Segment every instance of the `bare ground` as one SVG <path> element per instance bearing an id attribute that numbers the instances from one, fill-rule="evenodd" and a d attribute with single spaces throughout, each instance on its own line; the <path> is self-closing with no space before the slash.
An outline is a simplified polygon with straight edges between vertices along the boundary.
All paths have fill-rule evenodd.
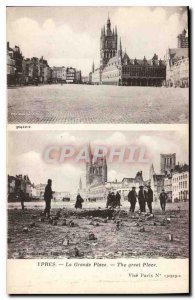
<path id="1" fill-rule="evenodd" d="M 93 208 L 89 208 L 76 211 L 74 208 L 56 208 L 52 209 L 52 218 L 57 220 L 49 221 L 41 216 L 42 209 L 36 205 L 24 211 L 18 208 L 14 208 L 8 209 L 8 258 L 16 258 L 20 259 L 27 258 L 124 258 L 157 258 L 161 257 L 166 258 L 184 258 L 188 257 L 189 247 L 189 236 L 188 204 L 184 202 L 181 207 L 176 204 L 164 214 L 158 209 L 154 209 L 154 216 L 134 214 L 130 216 L 128 212 L 128 208 L 121 210 L 112 210 Z M 171 233 L 173 237 L 173 241 L 168 240 Z"/>

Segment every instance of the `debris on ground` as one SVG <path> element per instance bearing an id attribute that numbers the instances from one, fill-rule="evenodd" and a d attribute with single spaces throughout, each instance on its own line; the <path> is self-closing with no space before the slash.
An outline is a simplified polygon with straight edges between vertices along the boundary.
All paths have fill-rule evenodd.
<path id="1" fill-rule="evenodd" d="M 89 237 L 88 235 L 89 240 L 96 240 L 97 239 L 94 234 L 95 233 L 89 233 Z"/>
<path id="2" fill-rule="evenodd" d="M 8 210 L 8 258 L 19 258 L 18 249 L 23 249 L 20 256 L 23 258 L 42 258 L 46 259 L 59 258 L 96 258 L 114 258 L 145 257 L 149 258 L 153 257 L 176 258 L 188 257 L 188 242 L 189 230 L 188 232 L 189 217 L 188 210 L 183 208 L 179 212 L 177 208 L 167 210 L 165 215 L 160 209 L 154 209 L 152 216 L 149 212 L 145 214 L 137 212 L 129 214 L 129 205 L 126 210 L 114 209 L 89 209 L 75 210 L 74 208 L 52 209 L 50 218 L 46 218 L 40 210 L 44 210 L 39 206 L 36 210 L 33 205 L 33 208 L 28 207 L 28 210 L 23 214 L 20 209 L 16 210 L 14 208 Z M 79 251 L 78 255 L 73 250 L 75 246 Z M 53 223 L 58 225 L 51 226 Z M 23 231 L 24 227 L 28 229 Z M 171 245 L 172 238 L 174 242 Z M 188 204 L 184 203 L 183 207 Z"/>
<path id="3" fill-rule="evenodd" d="M 29 231 L 28 227 L 24 227 L 23 230 L 24 233 L 28 233 Z"/>
<path id="4" fill-rule="evenodd" d="M 141 227 L 139 231 L 141 232 L 145 232 L 145 227 L 143 227 L 145 226 Z"/>

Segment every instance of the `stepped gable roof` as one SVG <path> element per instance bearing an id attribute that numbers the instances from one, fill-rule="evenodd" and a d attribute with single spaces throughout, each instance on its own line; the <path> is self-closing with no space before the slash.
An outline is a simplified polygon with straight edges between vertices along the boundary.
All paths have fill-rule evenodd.
<path id="1" fill-rule="evenodd" d="M 144 57 L 143 59 L 139 59 L 135 58 L 134 59 L 130 59 L 127 53 L 123 51 L 122 52 L 122 60 L 123 64 L 127 59 L 128 64 L 135 65 L 146 65 L 150 66 L 149 65 L 153 66 L 153 59 L 147 59 Z M 117 54 L 117 55 L 109 59 L 108 63 L 106 64 L 108 65 L 117 64 L 118 62 L 119 54 Z M 159 59 L 158 62 L 162 62 L 160 63 L 164 66 L 166 65 L 166 61 L 164 60 Z"/>

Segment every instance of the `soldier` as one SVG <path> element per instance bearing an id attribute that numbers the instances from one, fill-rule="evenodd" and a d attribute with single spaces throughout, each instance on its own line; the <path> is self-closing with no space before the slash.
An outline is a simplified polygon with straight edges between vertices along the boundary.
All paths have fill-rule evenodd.
<path id="1" fill-rule="evenodd" d="M 160 198 L 160 203 L 162 211 L 165 211 L 166 203 L 168 197 L 166 191 L 165 193 L 164 189 L 163 187 L 161 194 L 160 192 L 159 200 Z"/>
<path id="2" fill-rule="evenodd" d="M 150 185 L 148 185 L 147 188 L 148 190 L 146 192 L 146 200 L 148 208 L 150 212 L 151 215 L 152 213 L 152 208 L 153 196 L 153 192 Z"/>
<path id="3" fill-rule="evenodd" d="M 140 209 L 141 212 L 145 212 L 145 205 L 146 203 L 144 190 L 143 188 L 145 187 L 141 186 L 139 187 L 140 189 L 138 194 L 138 198 Z"/>
<path id="4" fill-rule="evenodd" d="M 48 215 L 47 216 L 49 219 L 50 215 L 51 205 L 51 200 L 53 197 L 52 184 L 52 180 L 50 179 L 48 179 L 48 182 L 45 188 L 44 197 L 44 198 L 46 205 L 44 212 L 44 216 Z"/>
<path id="5" fill-rule="evenodd" d="M 112 206 L 112 202 L 111 193 L 110 190 L 107 196 L 107 200 L 106 207 L 107 208 Z"/>
<path id="6" fill-rule="evenodd" d="M 78 193 L 75 205 L 76 210 L 78 208 L 82 209 L 82 204 L 84 201 L 80 195 L 79 193 Z"/>
<path id="7" fill-rule="evenodd" d="M 18 192 L 21 204 L 22 210 L 24 210 L 24 203 L 26 196 L 25 198 L 25 194 L 24 191 L 20 189 L 19 192 Z"/>
<path id="8" fill-rule="evenodd" d="M 120 204 L 121 197 L 120 193 L 118 190 L 115 197 L 116 197 L 116 207 L 117 205 L 120 209 L 121 203 Z"/>
<path id="9" fill-rule="evenodd" d="M 114 193 L 115 192 L 112 192 L 111 197 L 112 208 L 115 208 L 116 206 L 116 197 Z"/>
<path id="10" fill-rule="evenodd" d="M 129 201 L 131 205 L 130 208 L 130 212 L 134 213 L 137 200 L 137 195 L 135 186 L 133 186 L 131 191 L 129 191 L 128 196 L 128 201 Z"/>

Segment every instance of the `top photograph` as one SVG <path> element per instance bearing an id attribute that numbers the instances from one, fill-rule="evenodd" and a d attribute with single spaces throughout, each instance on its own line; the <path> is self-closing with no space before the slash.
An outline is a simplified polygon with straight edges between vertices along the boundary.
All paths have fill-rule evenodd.
<path id="1" fill-rule="evenodd" d="M 64 7 L 21 7 L 7 7 L 6 25 L 7 53 L 7 119 L 9 124 L 133 124 L 185 124 L 189 122 L 189 61 L 190 33 L 188 20 L 190 11 L 188 7 Z"/>

